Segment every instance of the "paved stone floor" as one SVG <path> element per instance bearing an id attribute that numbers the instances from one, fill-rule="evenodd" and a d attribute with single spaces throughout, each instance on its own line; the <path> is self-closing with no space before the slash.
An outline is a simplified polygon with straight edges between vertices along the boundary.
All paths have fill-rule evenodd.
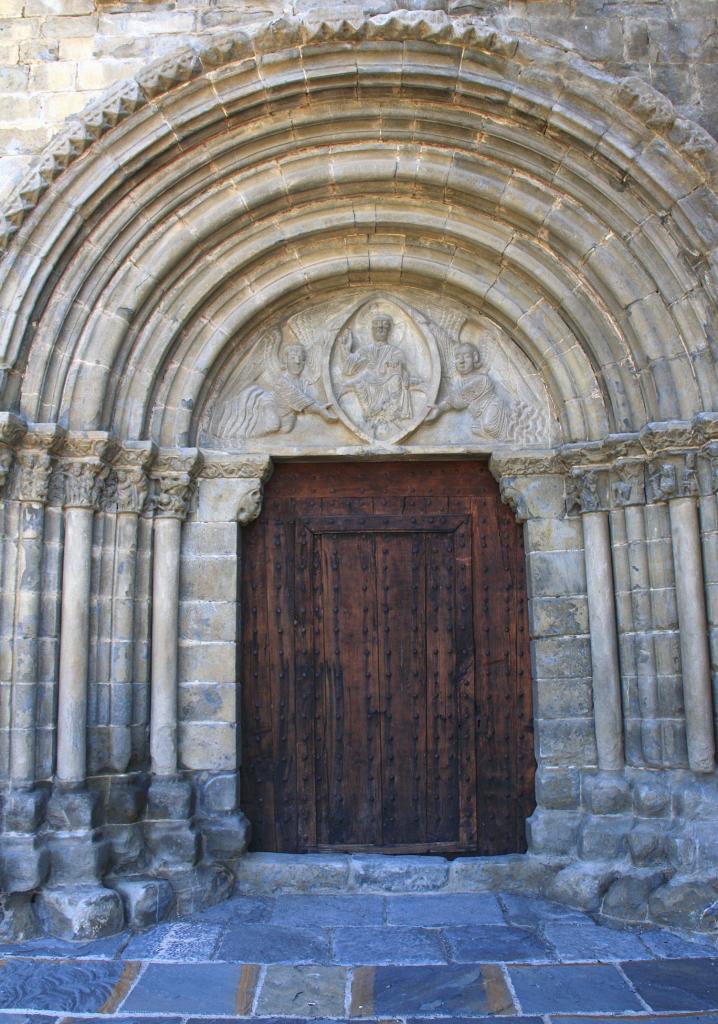
<path id="1" fill-rule="evenodd" d="M 284 895 L 256 898 L 242 896 L 180 922 L 159 925 L 147 932 L 78 945 L 45 939 L 0 947 L 0 1024 L 95 1021 L 172 1023 L 264 1017 L 266 1024 L 288 1021 L 338 1022 L 358 1018 L 385 1022 L 478 1021 L 496 1017 L 509 1022 L 666 1021 L 718 1024 L 718 950 L 715 939 L 693 939 L 662 931 L 622 931 L 596 925 L 589 917 L 542 900 L 511 895 L 449 894 L 441 895 Z"/>

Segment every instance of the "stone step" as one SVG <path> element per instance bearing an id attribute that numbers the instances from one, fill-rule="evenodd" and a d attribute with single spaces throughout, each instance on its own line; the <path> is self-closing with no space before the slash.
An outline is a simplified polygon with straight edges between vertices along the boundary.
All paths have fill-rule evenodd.
<path id="1" fill-rule="evenodd" d="M 496 891 L 542 893 L 558 870 L 565 865 L 565 861 L 520 854 L 491 857 L 468 857 L 451 860 L 436 856 L 397 856 L 377 854 L 304 854 L 250 853 L 241 858 L 236 865 L 236 893 L 295 893 L 374 892 L 409 893 L 442 891 L 463 892 Z"/>

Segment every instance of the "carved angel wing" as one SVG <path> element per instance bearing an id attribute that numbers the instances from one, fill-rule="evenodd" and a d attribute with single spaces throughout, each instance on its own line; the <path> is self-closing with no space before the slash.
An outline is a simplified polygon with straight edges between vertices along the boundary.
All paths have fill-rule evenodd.
<path id="1" fill-rule="evenodd" d="M 271 381 L 281 371 L 280 350 L 282 343 L 282 331 L 278 328 L 273 328 L 264 334 L 260 339 L 258 343 L 259 352 L 262 362 L 263 371 Z"/>
<path id="2" fill-rule="evenodd" d="M 426 326 L 437 342 L 442 368 L 442 379 L 447 381 L 456 375 L 454 363 L 454 349 L 459 340 L 460 332 L 466 321 L 466 317 L 460 313 L 447 309 L 442 309 L 435 319 L 425 316 Z"/>
<path id="3" fill-rule="evenodd" d="M 291 333 L 305 349 L 306 361 L 303 377 L 312 384 L 316 383 L 321 375 L 321 355 L 326 338 L 324 334 L 320 332 L 300 313 L 293 318 L 288 326 Z"/>

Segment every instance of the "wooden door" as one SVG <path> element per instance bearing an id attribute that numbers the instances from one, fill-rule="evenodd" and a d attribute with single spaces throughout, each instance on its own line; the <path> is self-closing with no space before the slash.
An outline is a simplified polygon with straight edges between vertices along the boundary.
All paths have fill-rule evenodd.
<path id="1" fill-rule="evenodd" d="M 252 850 L 287 852 L 332 850 L 459 854 L 495 854 L 525 850 L 524 821 L 533 808 L 533 756 L 531 691 L 522 535 L 485 464 L 473 462 L 279 464 L 267 488 L 261 518 L 242 533 L 242 806 L 253 825 Z"/>

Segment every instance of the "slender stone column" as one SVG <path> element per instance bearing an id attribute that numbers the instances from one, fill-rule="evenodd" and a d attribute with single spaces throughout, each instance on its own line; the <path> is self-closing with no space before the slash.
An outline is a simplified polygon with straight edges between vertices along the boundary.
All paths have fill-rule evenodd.
<path id="1" fill-rule="evenodd" d="M 112 601 L 112 631 L 110 667 L 110 760 L 114 771 L 125 772 L 131 757 L 132 690 L 134 679 L 134 611 L 137 568 L 137 546 L 139 517 L 144 506 L 148 488 L 148 482 L 144 468 L 154 455 L 154 447 L 148 442 L 123 448 L 115 471 L 117 480 L 116 557 Z"/>
<path id="2" fill-rule="evenodd" d="M 578 470 L 574 478 L 578 484 L 578 501 L 582 517 L 590 632 L 594 717 L 599 769 L 615 771 L 624 768 L 623 721 L 611 545 L 608 514 L 603 493 L 607 485 L 607 472 L 595 470 L 583 471 Z"/>
<path id="3" fill-rule="evenodd" d="M 46 450 L 26 449 L 18 452 L 19 481 L 18 485 L 19 511 L 19 528 L 16 570 L 16 601 L 13 646 L 13 687 L 10 774 L 14 786 L 31 786 L 35 779 L 35 737 L 36 699 L 38 679 L 38 647 L 42 585 L 42 569 L 44 526 L 44 512 L 51 470 L 51 457 Z"/>
<path id="4" fill-rule="evenodd" d="M 154 506 L 155 512 L 152 591 L 152 636 L 150 704 L 150 757 L 153 778 L 149 789 L 145 836 L 155 872 L 163 873 L 195 865 L 199 856 L 199 836 L 191 823 L 193 797 L 191 785 L 178 775 L 178 661 L 180 565 L 182 524 L 187 514 L 194 483 L 193 474 L 200 463 L 196 449 L 182 449 L 173 455 L 162 453 L 152 473 L 155 485 Z"/>
<path id="5" fill-rule="evenodd" d="M 157 482 L 158 489 L 154 536 L 152 599 L 153 608 L 152 629 L 150 751 L 152 772 L 156 776 L 175 776 L 178 767 L 177 744 L 177 708 L 179 579 L 182 523 L 187 513 L 192 481 L 188 473 L 161 476 Z"/>
<path id="6" fill-rule="evenodd" d="M 696 773 L 712 772 L 715 766 L 715 749 L 709 649 L 697 498 L 696 453 L 689 453 L 677 458 L 667 458 L 652 464 L 649 479 L 649 493 L 653 500 L 668 500 L 675 573 L 676 596 L 680 637 L 681 662 L 689 767 Z"/>
<path id="7" fill-rule="evenodd" d="M 65 521 L 58 690 L 57 759 L 56 778 L 62 785 L 79 786 L 84 782 L 86 771 L 86 747 L 89 627 L 93 523 L 99 483 L 106 468 L 100 459 L 68 460 L 65 469 Z"/>
<path id="8" fill-rule="evenodd" d="M 697 497 L 696 453 L 689 453 L 684 458 L 680 467 L 672 466 L 676 487 L 665 492 L 668 499 L 675 571 L 676 595 L 680 635 L 681 660 L 689 767 L 696 773 L 712 772 L 715 766 L 715 748 L 709 646 Z M 667 466 L 663 464 L 658 471 L 665 483 Z"/>

